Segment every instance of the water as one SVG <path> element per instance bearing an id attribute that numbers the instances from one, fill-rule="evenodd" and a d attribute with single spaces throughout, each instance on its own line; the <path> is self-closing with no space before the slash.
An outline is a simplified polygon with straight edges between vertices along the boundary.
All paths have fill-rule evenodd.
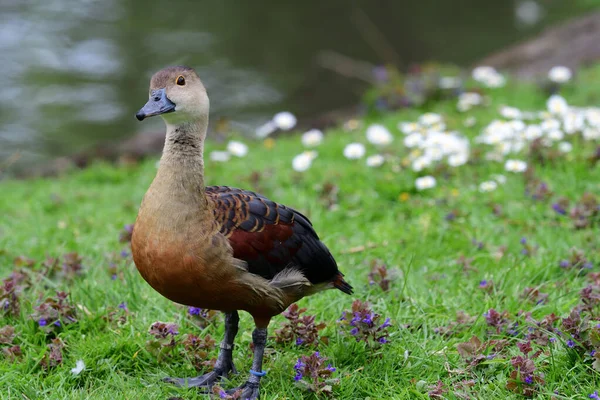
<path id="1" fill-rule="evenodd" d="M 146 102 L 148 81 L 153 72 L 167 65 L 186 64 L 196 68 L 210 93 L 212 118 L 226 116 L 237 129 L 249 132 L 275 112 L 287 109 L 300 116 L 308 116 L 356 103 L 365 86 L 360 80 L 344 77 L 322 66 L 324 50 L 377 64 L 390 62 L 402 67 L 430 59 L 467 64 L 496 49 L 519 40 L 541 29 L 544 25 L 576 13 L 577 5 L 559 0 L 544 0 L 541 7 L 531 0 L 484 2 L 477 0 L 452 1 L 424 0 L 417 2 L 397 0 L 356 1 L 353 8 L 344 0 L 289 2 L 258 0 L 246 2 L 115 0 L 1 0 L 0 5 L 0 136 L 0 163 L 19 151 L 21 165 L 28 165 L 54 156 L 71 154 L 100 142 L 110 143 L 144 130 L 163 129 L 159 119 L 138 124 L 133 115 Z"/>

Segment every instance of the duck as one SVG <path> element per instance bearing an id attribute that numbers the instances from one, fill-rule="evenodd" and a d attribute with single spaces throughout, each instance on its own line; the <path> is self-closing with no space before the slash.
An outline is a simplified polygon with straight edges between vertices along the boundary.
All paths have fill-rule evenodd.
<path id="1" fill-rule="evenodd" d="M 213 370 L 200 376 L 185 378 L 164 378 L 167 382 L 184 387 L 210 387 L 236 371 L 233 360 L 234 341 L 239 329 L 239 310 L 252 315 L 255 327 L 252 333 L 253 357 L 247 380 L 241 386 L 228 390 L 244 399 L 258 399 L 260 392 L 260 380 L 266 373 L 263 369 L 263 360 L 270 320 L 304 297 L 330 289 L 336 289 L 346 294 L 353 294 L 353 288 L 345 279 L 330 251 L 318 236 L 310 220 L 296 209 L 280 204 L 252 191 L 226 186 L 206 186 L 204 182 L 204 148 L 209 120 L 209 98 L 205 87 L 194 69 L 186 66 L 170 66 L 155 73 L 151 78 L 148 101 L 135 115 L 139 121 L 155 116 L 161 116 L 166 126 L 165 142 L 155 177 L 144 196 L 134 225 L 131 243 L 133 260 L 142 278 L 161 295 L 172 301 L 184 305 L 224 312 L 224 335 Z"/>

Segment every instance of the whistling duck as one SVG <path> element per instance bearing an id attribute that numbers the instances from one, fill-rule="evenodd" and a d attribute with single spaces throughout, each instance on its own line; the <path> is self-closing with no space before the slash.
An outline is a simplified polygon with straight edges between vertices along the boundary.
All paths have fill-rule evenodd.
<path id="1" fill-rule="evenodd" d="M 254 356 L 248 380 L 230 393 L 242 389 L 241 398 L 258 399 L 260 378 L 266 373 L 261 369 L 270 319 L 301 298 L 329 288 L 336 288 L 347 294 L 352 294 L 352 288 L 345 280 L 328 248 L 321 242 L 308 218 L 292 208 L 276 203 L 254 192 L 223 186 L 205 186 L 203 152 L 209 117 L 209 99 L 200 78 L 191 67 L 177 66 L 166 68 L 154 74 L 150 83 L 149 100 L 135 116 L 139 120 L 160 114 L 166 124 L 166 139 L 156 176 L 143 199 L 133 231 L 132 252 L 137 269 L 151 287 L 170 300 L 184 305 L 224 311 L 225 315 L 225 333 L 213 372 L 194 378 L 166 378 L 168 382 L 187 387 L 211 386 L 219 379 L 235 371 L 231 353 L 239 322 L 238 310 L 246 311 L 254 317 L 255 328 L 253 332 Z"/>

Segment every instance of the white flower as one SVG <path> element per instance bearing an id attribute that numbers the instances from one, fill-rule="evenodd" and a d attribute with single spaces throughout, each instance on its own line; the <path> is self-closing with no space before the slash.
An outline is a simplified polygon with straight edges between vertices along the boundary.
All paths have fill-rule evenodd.
<path id="1" fill-rule="evenodd" d="M 463 121 L 463 125 L 466 127 L 472 127 L 476 124 L 477 120 L 474 116 L 469 116 Z"/>
<path id="2" fill-rule="evenodd" d="M 277 128 L 276 124 L 272 121 L 268 121 L 268 122 L 256 128 L 255 133 L 258 138 L 264 138 L 268 136 L 276 130 Z"/>
<path id="3" fill-rule="evenodd" d="M 410 134 L 404 138 L 404 144 L 407 148 L 411 148 L 419 146 L 423 141 L 423 137 L 424 136 L 419 133 L 412 133 Z"/>
<path id="4" fill-rule="evenodd" d="M 583 130 L 585 123 L 585 117 L 583 113 L 579 112 L 569 112 L 563 116 L 563 129 L 565 133 L 570 135 L 580 131 Z"/>
<path id="5" fill-rule="evenodd" d="M 418 172 L 428 167 L 432 164 L 432 160 L 430 158 L 423 156 L 417 158 L 412 162 L 412 166 L 413 171 Z"/>
<path id="6" fill-rule="evenodd" d="M 360 143 L 351 143 L 346 146 L 343 151 L 344 156 L 349 159 L 358 159 L 362 158 L 365 154 L 366 150 L 364 145 Z"/>
<path id="7" fill-rule="evenodd" d="M 564 66 L 555 66 L 550 69 L 548 74 L 548 78 L 552 81 L 556 83 L 564 83 L 569 81 L 572 77 L 572 72 L 568 67 Z"/>
<path id="8" fill-rule="evenodd" d="M 231 154 L 238 157 L 243 157 L 247 155 L 248 151 L 248 147 L 244 143 L 237 141 L 230 141 L 227 145 L 227 151 Z"/>
<path id="9" fill-rule="evenodd" d="M 505 170 L 511 172 L 524 172 L 527 168 L 527 163 L 524 161 L 510 159 L 506 161 L 505 166 Z"/>
<path id="10" fill-rule="evenodd" d="M 78 360 L 76 361 L 76 365 L 75 367 L 71 369 L 71 373 L 75 375 L 79 375 L 85 368 L 85 364 L 83 360 Z"/>
<path id="11" fill-rule="evenodd" d="M 587 128 L 583 130 L 582 134 L 585 140 L 596 140 L 600 139 L 600 130 L 593 128 Z"/>
<path id="12" fill-rule="evenodd" d="M 589 108 L 585 110 L 585 116 L 586 118 L 588 123 L 593 127 L 599 128 L 600 126 L 600 109 L 598 108 Z"/>
<path id="13" fill-rule="evenodd" d="M 522 113 L 518 108 L 506 106 L 504 106 L 500 108 L 500 113 L 504 118 L 509 119 L 518 119 L 522 117 Z"/>
<path id="14" fill-rule="evenodd" d="M 505 84 L 505 78 L 492 67 L 488 66 L 481 66 L 475 68 L 472 72 L 472 77 L 477 81 L 482 83 L 488 87 L 493 88 L 500 87 Z"/>
<path id="15" fill-rule="evenodd" d="M 311 165 L 312 161 L 316 158 L 317 154 L 315 151 L 306 151 L 294 157 L 292 161 L 292 167 L 295 171 L 300 172 L 306 171 Z"/>
<path id="16" fill-rule="evenodd" d="M 495 174 L 491 176 L 497 183 L 502 184 L 506 183 L 506 177 L 503 175 L 499 174 Z"/>
<path id="17" fill-rule="evenodd" d="M 564 137 L 564 133 L 560 130 L 555 130 L 549 131 L 547 135 L 548 139 L 552 140 L 553 141 L 559 141 L 563 139 Z"/>
<path id="18" fill-rule="evenodd" d="M 322 143 L 323 137 L 323 132 L 317 129 L 311 129 L 303 134 L 301 139 L 302 143 L 305 147 L 312 147 L 317 146 Z"/>
<path id="19" fill-rule="evenodd" d="M 295 116 L 289 112 L 286 111 L 277 113 L 273 118 L 273 121 L 278 128 L 285 131 L 292 129 L 296 124 L 297 121 Z"/>
<path id="20" fill-rule="evenodd" d="M 542 128 L 538 125 L 530 125 L 526 127 L 524 134 L 526 140 L 532 141 L 537 139 L 543 136 L 543 132 Z"/>
<path id="21" fill-rule="evenodd" d="M 409 134 L 416 132 L 420 130 L 420 125 L 414 122 L 400 122 L 398 125 L 398 129 L 403 132 L 403 133 L 408 135 Z"/>
<path id="22" fill-rule="evenodd" d="M 571 152 L 573 147 L 571 143 L 567 142 L 560 142 L 558 145 L 558 150 L 563 153 L 566 153 Z"/>
<path id="23" fill-rule="evenodd" d="M 511 121 L 510 120 L 509 124 L 511 128 L 514 132 L 520 132 L 524 131 L 526 127 L 525 123 L 522 120 L 516 119 Z"/>
<path id="24" fill-rule="evenodd" d="M 465 153 L 456 153 L 458 154 L 453 154 L 448 157 L 447 161 L 449 166 L 456 167 L 466 164 L 468 160 L 468 155 Z"/>
<path id="25" fill-rule="evenodd" d="M 384 162 L 385 160 L 383 156 L 379 154 L 374 155 L 370 156 L 366 159 L 366 165 L 369 167 L 377 167 L 381 166 Z"/>
<path id="26" fill-rule="evenodd" d="M 415 181 L 415 185 L 418 191 L 419 190 L 424 190 L 432 188 L 436 186 L 436 180 L 434 177 L 430 176 L 426 176 L 418 178 Z"/>
<path id="27" fill-rule="evenodd" d="M 482 192 L 489 192 L 494 191 L 497 187 L 498 186 L 496 182 L 494 181 L 483 181 L 479 186 L 479 191 Z"/>
<path id="28" fill-rule="evenodd" d="M 549 112 L 555 115 L 563 115 L 569 111 L 569 107 L 566 101 L 562 96 L 554 94 L 547 100 L 547 108 Z"/>
<path id="29" fill-rule="evenodd" d="M 466 111 L 470 109 L 474 106 L 482 104 L 483 100 L 482 96 L 478 93 L 474 92 L 466 92 L 459 95 L 457 107 L 459 111 Z"/>
<path id="30" fill-rule="evenodd" d="M 209 155 L 210 160 L 217 162 L 225 162 L 229 161 L 230 157 L 230 153 L 227 151 L 212 151 Z"/>
<path id="31" fill-rule="evenodd" d="M 560 122 L 556 119 L 546 119 L 541 123 L 541 127 L 543 131 L 548 132 L 554 130 L 560 129 Z"/>
<path id="32" fill-rule="evenodd" d="M 387 145 L 389 144 L 394 140 L 392 135 L 387 128 L 382 125 L 378 124 L 373 124 L 367 128 L 366 135 L 368 141 L 373 144 L 378 145 Z"/>
<path id="33" fill-rule="evenodd" d="M 425 113 L 419 117 L 419 123 L 424 126 L 431 126 L 439 123 L 443 121 L 441 115 L 434 113 Z"/>
<path id="34" fill-rule="evenodd" d="M 442 89 L 452 89 L 457 88 L 460 86 L 461 82 L 460 78 L 456 77 L 446 76 L 447 77 L 442 77 L 439 79 L 438 86 Z"/>

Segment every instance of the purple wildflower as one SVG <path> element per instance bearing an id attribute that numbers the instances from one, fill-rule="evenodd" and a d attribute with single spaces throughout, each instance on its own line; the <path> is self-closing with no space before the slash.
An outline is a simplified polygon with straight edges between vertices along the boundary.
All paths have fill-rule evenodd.
<path id="1" fill-rule="evenodd" d="M 351 329 L 350 334 L 356 336 L 359 332 L 358 328 L 354 327 L 356 328 Z"/>
<path id="2" fill-rule="evenodd" d="M 47 324 L 47 320 L 43 318 L 39 319 L 38 322 L 39 326 L 46 326 Z"/>
<path id="3" fill-rule="evenodd" d="M 382 325 L 379 327 L 382 329 L 386 328 L 390 326 L 391 326 L 390 318 L 386 318 L 386 319 Z"/>
<path id="4" fill-rule="evenodd" d="M 221 399 L 225 399 L 229 396 L 228 395 L 224 390 L 220 390 L 219 392 L 219 396 Z"/>
<path id="5" fill-rule="evenodd" d="M 294 375 L 294 380 L 296 381 L 300 381 L 303 377 L 302 373 L 301 372 L 297 372 L 295 376 Z"/>
<path id="6" fill-rule="evenodd" d="M 566 215 L 567 211 L 564 209 L 562 205 L 558 203 L 554 203 L 553 205 L 552 203 L 552 209 L 559 214 L 564 215 Z"/>
<path id="7" fill-rule="evenodd" d="M 532 384 L 533 382 L 533 377 L 531 376 L 527 376 L 524 381 L 527 384 Z"/>
<path id="8" fill-rule="evenodd" d="M 523 236 L 520 240 L 520 242 L 523 246 L 524 245 L 527 243 L 527 239 L 524 237 Z"/>
<path id="9" fill-rule="evenodd" d="M 129 252 L 125 250 L 122 250 L 120 254 L 121 257 L 123 258 L 127 258 L 129 256 Z"/>
<path id="10" fill-rule="evenodd" d="M 600 394 L 599 396 L 598 391 L 594 391 L 593 393 L 588 396 L 591 399 L 600 400 Z"/>
<path id="11" fill-rule="evenodd" d="M 305 342 L 304 341 L 303 339 L 298 337 L 296 340 L 296 345 L 300 346 L 301 345 Z"/>
<path id="12" fill-rule="evenodd" d="M 379 343 L 383 344 L 388 343 L 388 340 L 384 337 L 380 337 L 378 340 Z"/>
<path id="13" fill-rule="evenodd" d="M 573 340 L 569 339 L 566 343 L 569 348 L 571 348 L 575 347 L 575 342 Z"/>
<path id="14" fill-rule="evenodd" d="M 568 268 L 570 266 L 570 262 L 567 260 L 561 260 L 559 264 L 560 267 L 563 268 Z"/>
<path id="15" fill-rule="evenodd" d="M 117 278 L 117 274 L 112 274 L 111 276 L 111 280 L 116 280 Z"/>
<path id="16" fill-rule="evenodd" d="M 173 324 L 171 324 L 167 326 L 167 332 L 172 335 L 178 335 L 178 329 L 177 325 Z"/>
<path id="17" fill-rule="evenodd" d="M 330 364 L 328 364 L 326 368 L 328 370 L 332 372 L 335 372 L 336 370 L 337 369 Z"/>
<path id="18" fill-rule="evenodd" d="M 554 337 L 552 337 L 548 340 L 552 343 L 554 343 L 558 340 Z"/>
<path id="19" fill-rule="evenodd" d="M 593 357 L 595 356 L 596 352 L 596 350 L 592 350 L 590 353 L 590 356 Z"/>
<path id="20" fill-rule="evenodd" d="M 126 304 L 125 302 L 121 302 L 118 306 L 118 308 L 125 310 L 127 310 L 128 309 Z"/>
<path id="21" fill-rule="evenodd" d="M 188 313 L 193 316 L 196 315 L 196 316 L 200 315 L 202 309 L 197 307 L 189 307 L 188 309 Z"/>
<path id="22" fill-rule="evenodd" d="M 62 326 L 61 325 L 60 321 L 58 320 L 54 322 L 54 325 L 58 327 Z"/>

